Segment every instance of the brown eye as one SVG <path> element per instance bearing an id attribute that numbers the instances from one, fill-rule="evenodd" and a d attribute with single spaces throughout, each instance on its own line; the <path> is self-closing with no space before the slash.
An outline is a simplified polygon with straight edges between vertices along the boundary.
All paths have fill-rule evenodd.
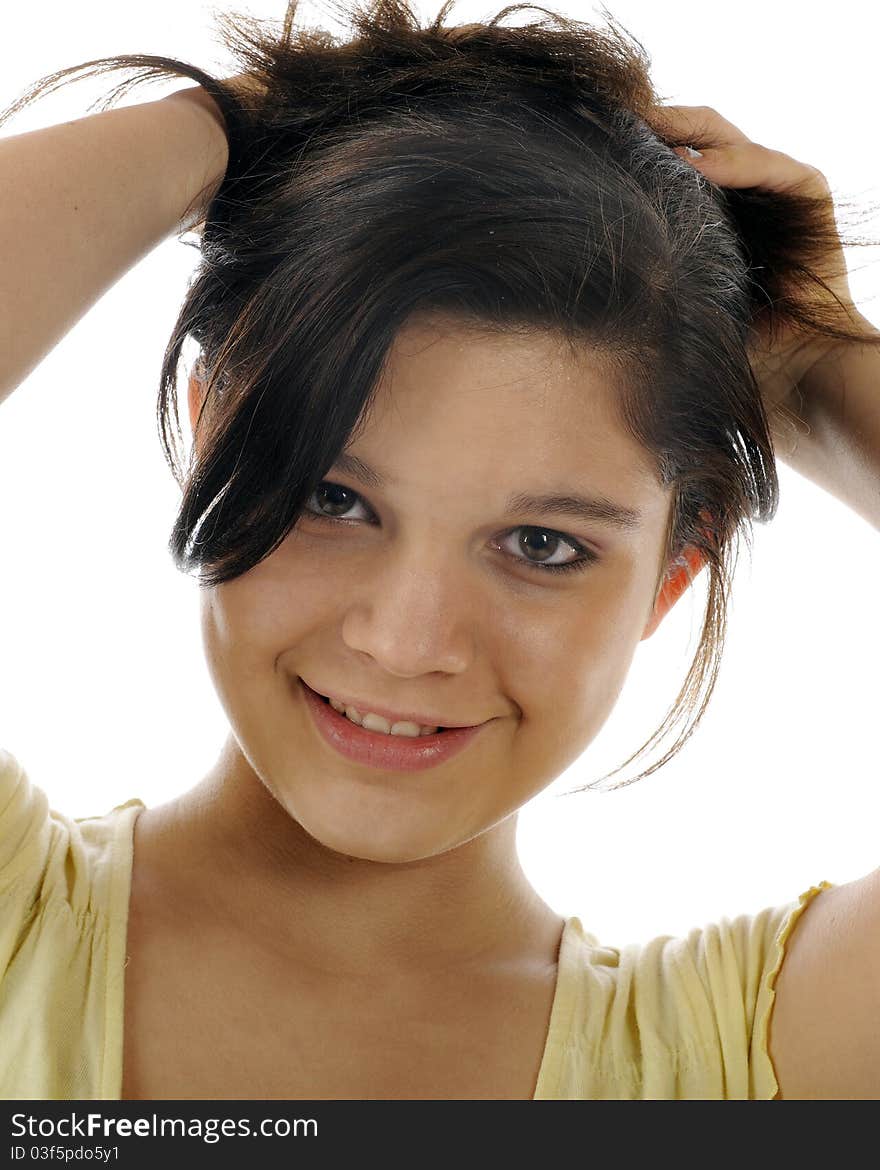
<path id="1" fill-rule="evenodd" d="M 562 538 L 553 532 L 532 528 L 525 528 L 520 530 L 521 534 L 518 541 L 519 548 L 531 559 L 541 564 L 551 560 L 563 542 Z"/>
<path id="2" fill-rule="evenodd" d="M 311 515 L 321 519 L 355 519 L 359 517 L 350 517 L 346 515 L 360 500 L 358 493 L 342 485 L 328 481 L 322 481 L 314 491 L 305 506 L 305 510 Z"/>
<path id="3" fill-rule="evenodd" d="M 505 541 L 519 534 L 516 543 L 518 550 L 526 555 L 509 554 L 513 559 L 539 571 L 558 572 L 585 568 L 598 561 L 599 557 L 593 551 L 572 538 L 556 531 L 532 526 L 523 526 L 512 531 L 506 536 Z M 566 560 L 558 560 L 560 554 L 564 556 L 566 548 L 576 555 Z"/>

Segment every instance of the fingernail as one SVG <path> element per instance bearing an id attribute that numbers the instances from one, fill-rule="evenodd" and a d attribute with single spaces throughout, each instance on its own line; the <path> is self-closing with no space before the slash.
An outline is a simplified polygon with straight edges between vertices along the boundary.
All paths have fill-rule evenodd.
<path id="1" fill-rule="evenodd" d="M 682 157 L 690 158 L 694 159 L 703 157 L 702 153 L 688 145 L 682 147 L 676 148 L 676 152 Z"/>

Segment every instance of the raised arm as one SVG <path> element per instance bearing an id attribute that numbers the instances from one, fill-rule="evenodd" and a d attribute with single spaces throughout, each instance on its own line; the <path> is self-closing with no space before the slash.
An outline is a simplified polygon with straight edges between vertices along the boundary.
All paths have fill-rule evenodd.
<path id="1" fill-rule="evenodd" d="M 850 343 L 837 347 L 813 366 L 801 381 L 806 419 L 810 429 L 809 437 L 799 445 L 799 451 L 786 460 L 798 471 L 835 496 L 880 531 L 880 351 L 877 347 Z M 874 328 L 865 320 L 866 331 Z"/>
<path id="2" fill-rule="evenodd" d="M 14 390 L 88 310 L 129 268 L 172 233 L 194 225 L 181 219 L 199 193 L 205 191 L 205 204 L 223 178 L 228 159 L 227 142 L 221 115 L 207 93 L 197 85 L 158 100 L 107 111 L 43 129 L 0 138 L 0 403 Z"/>
<path id="3" fill-rule="evenodd" d="M 776 1069 L 780 1097 L 807 1099 L 880 1099 L 880 872 L 879 868 L 864 877 L 827 890 L 811 902 L 792 935 L 776 986 L 776 998 L 768 1035 L 770 1055 Z M 809 419 L 810 435 L 802 444 L 795 468 L 848 505 L 880 531 L 880 349 L 852 344 L 839 347 L 812 368 L 803 383 L 805 411 Z M 880 781 L 880 766 L 876 760 L 864 762 L 867 783 Z M 876 622 L 877 611 L 865 616 Z M 880 685 L 875 692 L 880 710 Z"/>
<path id="4" fill-rule="evenodd" d="M 842 248 L 835 250 L 819 273 L 837 298 L 826 297 L 829 312 L 847 330 L 862 334 L 870 343 L 830 342 L 828 337 L 789 333 L 770 341 L 762 337 L 752 350 L 752 363 L 765 403 L 778 459 L 838 498 L 880 531 L 880 331 L 860 313 L 853 302 Z M 833 204 L 828 182 L 819 170 L 782 152 L 757 144 L 710 107 L 660 106 L 652 122 L 660 134 L 691 135 L 693 142 L 708 140 L 715 144 L 696 157 L 681 147 L 676 151 L 710 181 L 729 188 L 763 187 L 775 191 L 792 191 L 826 200 L 833 235 Z"/>
<path id="5" fill-rule="evenodd" d="M 768 1033 L 768 1049 L 776 1071 L 780 1098 L 823 1099 L 880 1099 L 880 872 L 879 868 L 860 879 L 826 889 L 809 904 L 792 933 L 775 986 L 775 1000 Z M 868 340 L 829 345 L 826 337 L 784 352 L 761 352 L 755 370 L 769 413 L 785 405 L 774 439 L 781 460 L 828 491 L 880 531 L 880 345 L 880 333 L 852 304 L 842 254 L 831 261 L 836 274 L 829 280 L 849 325 Z M 808 193 L 829 191 L 823 176 L 814 168 L 753 142 L 709 108 L 673 107 L 657 121 L 693 130 L 696 142 L 706 136 L 722 144 L 690 162 L 711 181 L 730 187 L 804 188 Z M 865 761 L 868 782 L 880 780 L 877 761 Z M 865 616 L 876 622 L 876 611 Z"/>

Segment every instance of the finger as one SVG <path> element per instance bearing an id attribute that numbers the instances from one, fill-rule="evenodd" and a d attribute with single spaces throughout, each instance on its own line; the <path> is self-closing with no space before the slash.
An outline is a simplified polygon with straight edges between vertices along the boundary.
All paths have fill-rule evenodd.
<path id="1" fill-rule="evenodd" d="M 829 197 L 831 193 L 825 176 L 816 168 L 793 158 L 785 153 L 748 141 L 718 148 L 705 148 L 700 158 L 693 158 L 680 148 L 675 151 L 710 180 L 721 186 L 733 188 L 758 187 L 779 191 L 790 191 L 822 197 Z"/>
<path id="2" fill-rule="evenodd" d="M 751 141 L 743 131 L 709 106 L 655 105 L 646 120 L 659 135 L 668 140 L 687 141 L 699 146 L 702 142 L 714 146 L 729 145 Z"/>

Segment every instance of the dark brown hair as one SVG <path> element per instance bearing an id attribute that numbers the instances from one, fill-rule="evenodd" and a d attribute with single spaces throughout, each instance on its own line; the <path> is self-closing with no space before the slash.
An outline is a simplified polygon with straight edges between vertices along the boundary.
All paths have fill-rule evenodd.
<path id="1" fill-rule="evenodd" d="M 233 579 L 273 552 L 294 525 L 305 502 L 365 419 L 395 335 L 414 312 L 450 315 L 462 325 L 503 334 L 540 330 L 599 355 L 618 388 L 621 422 L 652 457 L 659 483 L 674 488 L 666 564 L 681 564 L 685 548 L 699 549 L 709 570 L 708 595 L 700 644 L 678 697 L 658 731 L 611 776 L 641 756 L 689 714 L 697 714 L 662 758 L 626 784 L 655 772 L 681 749 L 699 722 L 714 689 L 724 644 L 729 593 L 741 535 L 751 542 L 751 522 L 769 522 L 778 506 L 778 481 L 768 421 L 748 355 L 749 330 L 762 319 L 843 340 L 862 338 L 809 289 L 826 288 L 815 270 L 839 245 L 825 202 L 803 194 L 718 188 L 679 157 L 649 123 L 657 103 L 644 47 L 606 12 L 607 31 L 525 3 L 509 6 L 486 24 L 444 25 L 452 0 L 424 28 L 404 0 L 377 0 L 365 9 L 328 1 L 355 31 L 346 41 L 319 29 L 294 29 L 297 1 L 291 0 L 282 26 L 247 16 L 219 15 L 226 47 L 266 92 L 248 96 L 190 64 L 166 56 L 124 55 L 92 61 L 46 76 L 3 114 L 0 121 L 71 76 L 138 69 L 107 96 L 105 107 L 144 79 L 180 76 L 200 83 L 217 100 L 226 122 L 230 148 L 227 175 L 206 212 L 199 264 L 164 354 L 158 401 L 159 438 L 183 496 L 168 544 L 176 565 L 208 587 Z M 190 336 L 199 347 L 207 394 L 197 426 L 202 453 L 182 467 L 176 387 L 183 345 Z M 550 19 L 504 28 L 501 19 L 524 8 Z"/>

